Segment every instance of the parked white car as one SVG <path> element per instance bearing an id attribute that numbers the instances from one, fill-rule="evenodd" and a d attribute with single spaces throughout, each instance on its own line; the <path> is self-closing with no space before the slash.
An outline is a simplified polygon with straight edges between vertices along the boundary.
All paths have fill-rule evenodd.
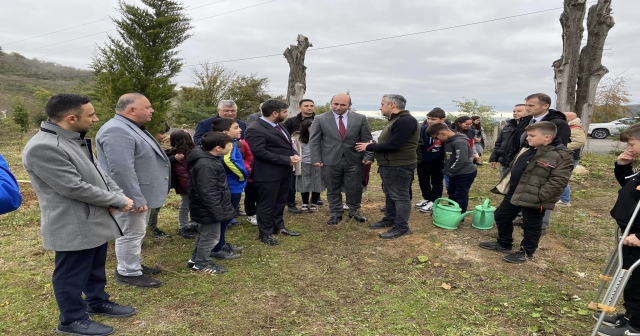
<path id="1" fill-rule="evenodd" d="M 605 123 L 594 123 L 590 124 L 587 134 L 595 139 L 604 139 L 611 135 L 619 135 L 621 131 L 633 124 L 640 121 L 640 117 L 636 117 L 632 118 L 624 118 Z"/>

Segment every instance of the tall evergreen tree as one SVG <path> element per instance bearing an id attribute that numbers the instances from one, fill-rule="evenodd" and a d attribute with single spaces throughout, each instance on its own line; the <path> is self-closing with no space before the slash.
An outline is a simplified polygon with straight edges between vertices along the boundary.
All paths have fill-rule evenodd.
<path id="1" fill-rule="evenodd" d="M 133 92 L 141 93 L 149 99 L 155 111 L 152 121 L 146 126 L 153 135 L 164 129 L 164 123 L 171 99 L 175 97 L 175 84 L 171 83 L 171 78 L 178 74 L 184 64 L 182 59 L 178 58 L 176 48 L 192 35 L 187 33 L 192 27 L 182 4 L 172 0 L 140 0 L 147 7 L 139 7 L 119 1 L 120 18 L 113 20 L 117 28 L 119 39 L 110 36 L 106 45 L 97 49 L 91 66 L 96 76 L 95 91 L 92 95 L 96 102 L 100 125 L 112 117 L 117 100 L 123 94 Z"/>

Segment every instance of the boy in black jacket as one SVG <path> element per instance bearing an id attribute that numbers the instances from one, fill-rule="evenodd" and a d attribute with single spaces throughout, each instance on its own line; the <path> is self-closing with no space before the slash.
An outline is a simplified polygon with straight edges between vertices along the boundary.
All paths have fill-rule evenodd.
<path id="1" fill-rule="evenodd" d="M 622 188 L 619 190 L 616 202 L 610 213 L 623 232 L 627 225 L 632 225 L 629 235 L 623 240 L 623 268 L 627 269 L 640 258 L 640 216 L 636 217 L 634 223 L 628 223 L 640 199 L 640 191 L 636 188 L 640 187 L 640 172 L 634 173 L 632 165 L 635 160 L 640 154 L 640 124 L 635 124 L 622 132 L 619 139 L 628 144 L 627 150 L 618 156 L 614 171 L 615 176 Z M 598 335 L 625 335 L 640 336 L 640 272 L 637 268 L 630 277 L 624 289 L 623 295 L 626 312 L 618 315 L 605 317 L 603 324 L 610 326 L 599 328 Z M 593 316 L 598 317 L 599 312 Z"/>
<path id="2" fill-rule="evenodd" d="M 428 126 L 445 122 L 446 118 L 445 112 L 441 109 L 437 107 L 427 114 L 427 126 L 422 126 L 420 130 L 420 137 L 422 141 L 422 145 L 418 145 L 421 152 L 421 160 L 417 167 L 417 174 L 423 199 L 414 205 L 422 212 L 429 213 L 433 206 L 433 201 L 442 196 L 443 188 L 444 150 L 442 141 L 430 137 L 425 133 Z"/>
<path id="3" fill-rule="evenodd" d="M 438 123 L 428 127 L 426 131 L 429 136 L 437 140 L 444 142 L 444 165 L 443 174 L 449 177 L 449 183 L 447 191 L 450 199 L 458 203 L 461 208 L 463 213 L 467 211 L 469 190 L 477 174 L 477 170 L 472 159 L 472 153 L 468 136 L 451 131 L 447 125 L 443 123 Z"/>
<path id="4" fill-rule="evenodd" d="M 186 265 L 195 271 L 213 274 L 225 273 L 227 270 L 221 266 L 211 262 L 211 251 L 219 241 L 221 222 L 233 218 L 235 214 L 235 209 L 231 203 L 231 196 L 227 182 L 225 169 L 220 158 L 231 151 L 234 143 L 228 134 L 217 132 L 208 132 L 200 139 L 200 146 L 195 149 L 188 155 L 187 164 L 190 169 L 189 198 L 189 204 L 191 219 L 198 224 L 198 232 L 191 258 Z"/>

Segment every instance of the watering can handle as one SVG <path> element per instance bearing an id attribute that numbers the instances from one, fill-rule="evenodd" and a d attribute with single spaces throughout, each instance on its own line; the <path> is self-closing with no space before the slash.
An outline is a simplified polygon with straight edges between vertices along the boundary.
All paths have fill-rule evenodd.
<path id="1" fill-rule="evenodd" d="M 482 207 L 484 208 L 482 209 L 488 209 L 489 207 L 490 201 L 487 197 L 483 203 Z"/>
<path id="2" fill-rule="evenodd" d="M 434 204 L 435 205 L 439 203 L 441 201 L 445 201 L 456 206 L 457 207 L 459 207 L 459 204 L 456 202 L 447 198 L 438 198 L 433 202 Z"/>

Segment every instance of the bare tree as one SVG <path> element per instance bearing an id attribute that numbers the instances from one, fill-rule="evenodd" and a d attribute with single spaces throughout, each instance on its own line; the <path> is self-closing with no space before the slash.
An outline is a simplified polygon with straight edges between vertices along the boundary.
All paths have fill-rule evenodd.
<path id="1" fill-rule="evenodd" d="M 306 67 L 304 64 L 305 57 L 307 49 L 312 46 L 307 37 L 303 35 L 299 34 L 297 38 L 297 45 L 291 45 L 283 53 L 288 62 L 290 69 L 286 99 L 290 107 L 289 112 L 289 117 L 292 117 L 299 113 L 298 103 L 303 98 L 306 91 Z"/>

